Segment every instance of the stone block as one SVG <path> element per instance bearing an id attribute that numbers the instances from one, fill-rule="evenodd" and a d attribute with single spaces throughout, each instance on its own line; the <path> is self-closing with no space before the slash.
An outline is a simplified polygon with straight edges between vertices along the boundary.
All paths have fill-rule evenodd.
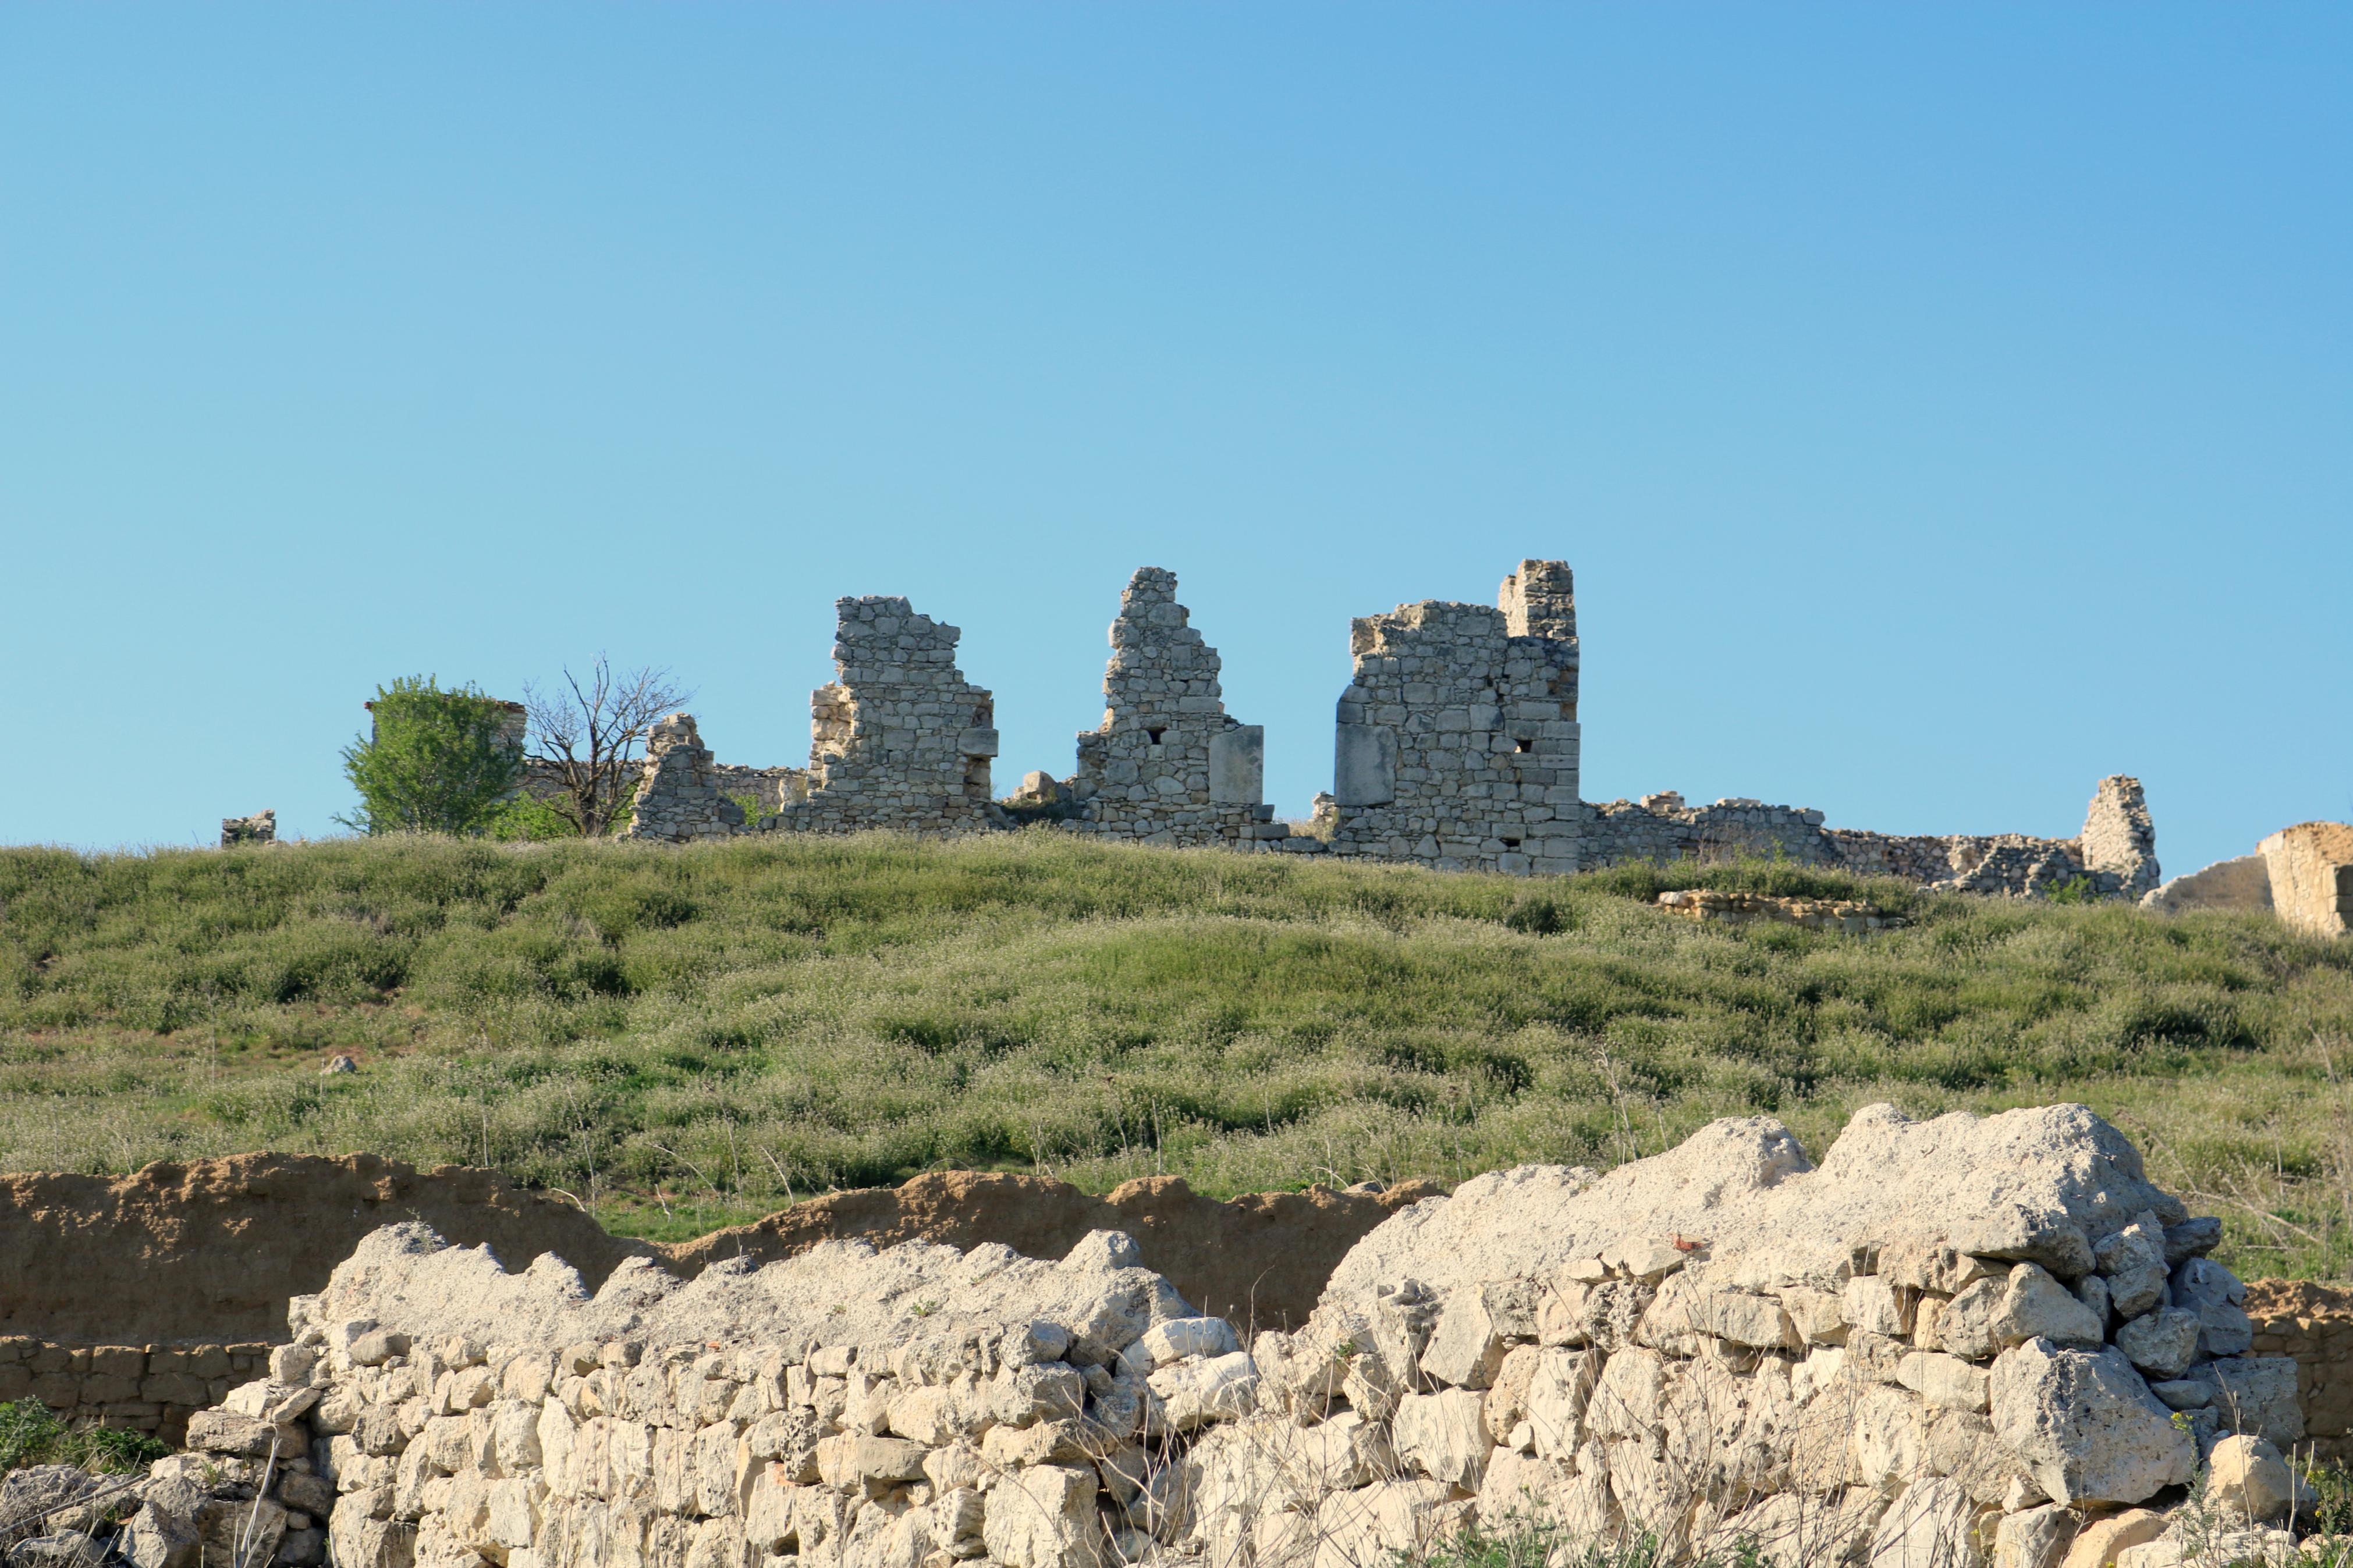
<path id="1" fill-rule="evenodd" d="M 1208 749 L 1208 788 L 1211 804 L 1220 805 L 1256 805 L 1263 799 L 1264 728 L 1259 725 L 1239 725 L 1212 735 Z"/>
<path id="2" fill-rule="evenodd" d="M 1391 804 L 1397 796 L 1398 749 L 1395 731 L 1384 726 L 1345 724 L 1335 727 L 1335 796 L 1342 807 L 1366 807 Z"/>

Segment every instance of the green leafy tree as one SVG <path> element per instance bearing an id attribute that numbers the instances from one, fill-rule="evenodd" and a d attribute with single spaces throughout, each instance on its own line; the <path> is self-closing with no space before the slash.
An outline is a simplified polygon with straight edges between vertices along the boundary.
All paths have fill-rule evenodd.
<path id="1" fill-rule="evenodd" d="M 471 834 L 484 830 L 520 784 L 525 772 L 522 738 L 508 704 L 470 686 L 444 690 L 431 676 L 397 679 L 372 701 L 373 728 L 342 752 L 346 774 L 362 799 L 357 816 L 337 820 L 371 834 L 407 831 Z"/>

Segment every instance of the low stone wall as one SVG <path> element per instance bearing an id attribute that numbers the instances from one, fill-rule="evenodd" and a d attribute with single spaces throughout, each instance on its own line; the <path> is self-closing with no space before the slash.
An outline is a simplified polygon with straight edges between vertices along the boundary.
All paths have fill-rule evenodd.
<path id="1" fill-rule="evenodd" d="M 74 1426 L 100 1426 L 153 1433 L 175 1445 L 182 1441 L 190 1415 L 225 1398 L 232 1387 L 267 1373 L 269 1343 L 160 1345 L 69 1345 L 20 1336 L 0 1337 L 0 1403 L 34 1398 Z"/>
<path id="2" fill-rule="evenodd" d="M 1739 925 L 1761 922 L 1791 924 L 1809 929 L 1860 933 L 1879 930 L 1901 928 L 1908 922 L 1866 903 L 1852 900 L 1834 900 L 1683 889 L 1660 893 L 1657 904 L 1672 915 L 1699 922 Z"/>
<path id="3" fill-rule="evenodd" d="M 2297 1368 L 2299 1403 L 2306 1416 L 2307 1445 L 2314 1456 L 2327 1462 L 2353 1463 L 2353 1284 L 2307 1281 L 2260 1280 L 2250 1282 L 2245 1305 L 2254 1326 L 2253 1346 L 2257 1352 L 2293 1358 Z"/>
<path id="4" fill-rule="evenodd" d="M 1227 1320 L 1196 1311 L 1121 1233 L 1093 1231 L 1051 1263 L 993 1246 L 825 1244 L 777 1263 L 713 1262 L 691 1284 L 632 1259 L 595 1291 L 554 1258 L 517 1274 L 412 1222 L 376 1231 L 288 1317 L 294 1342 L 188 1427 L 207 1491 L 168 1459 L 121 1537 L 134 1568 L 184 1568 L 230 1498 L 256 1561 L 356 1568 L 751 1568 L 798 1558 L 797 1568 L 1088 1568 L 1166 1560 L 1217 1568 L 1377 1568 L 1463 1530 L 1547 1523 L 1576 1542 L 1651 1537 L 1670 1560 L 1742 1549 L 1760 1563 L 2059 1566 L 2081 1536 L 2100 1564 L 2172 1568 L 2226 1510 L 2215 1561 L 2279 1558 L 2293 1540 L 2263 1525 L 2293 1500 L 2274 1447 L 2303 1437 L 2294 1362 L 2253 1353 L 2243 1287 L 2204 1256 L 2221 1231 L 2149 1183 L 2130 1143 L 2080 1105 L 1913 1122 L 1884 1105 L 1860 1111 L 1818 1169 L 1770 1119 L 1719 1121 L 1674 1151 L 1611 1172 L 1524 1166 L 1400 1209 L 1348 1252 L 1305 1326 L 1242 1342 Z"/>

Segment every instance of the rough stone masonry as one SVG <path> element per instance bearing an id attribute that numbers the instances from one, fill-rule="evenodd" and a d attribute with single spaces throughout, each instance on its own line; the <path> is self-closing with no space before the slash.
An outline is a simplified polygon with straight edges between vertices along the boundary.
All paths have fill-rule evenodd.
<path id="1" fill-rule="evenodd" d="M 1352 679 L 1335 708 L 1333 794 L 1320 798 L 1313 825 L 1279 824 L 1262 797 L 1264 731 L 1225 712 L 1219 653 L 1192 625 L 1173 573 L 1148 566 L 1133 574 L 1113 625 L 1103 724 L 1079 737 L 1075 771 L 1064 779 L 1034 770 L 1005 801 L 993 799 L 989 764 L 998 749 L 990 692 L 967 682 L 954 660 L 959 632 L 886 596 L 838 601 L 837 680 L 813 693 L 810 768 L 749 771 L 715 763 L 688 715 L 671 716 L 651 736 L 628 836 L 680 843 L 756 831 L 845 832 L 879 826 L 934 835 L 1002 830 L 1031 823 L 1124 841 L 1377 859 L 1516 874 L 1563 873 L 1641 859 L 1666 861 L 1762 854 L 1972 892 L 2040 896 L 2075 887 L 2096 898 L 2140 898 L 2159 884 L 2153 828 L 2138 781 L 2120 775 L 2102 781 L 2077 838 L 2044 839 L 2018 835 L 1893 836 L 1824 826 L 1820 811 L 1733 797 L 1694 808 L 1672 792 L 1597 805 L 1579 798 L 1578 646 L 1572 572 L 1564 562 L 1527 560 L 1504 579 L 1494 606 L 1426 600 L 1351 624 Z M 755 778 L 763 813 L 747 819 L 737 803 Z"/>
<path id="2" fill-rule="evenodd" d="M 200 1460 L 164 1460 L 122 1541 L 136 1568 L 192 1568 L 234 1512 L 254 1563 L 428 1568 L 1090 1568 L 1155 1560 L 1239 1568 L 1383 1568 L 1464 1528 L 1547 1524 L 1575 1542 L 1652 1535 L 1673 1555 L 1751 1542 L 1765 1563 L 2057 1568 L 2083 1536 L 2103 1566 L 2175 1568 L 2192 1530 L 2222 1529 L 2225 1559 L 2278 1555 L 2295 1496 L 2277 1453 L 2303 1435 L 2294 1361 L 2254 1354 L 2241 1284 L 2207 1257 L 2221 1231 L 2149 1182 L 2131 1144 L 2080 1105 L 1913 1121 L 1883 1105 L 1859 1111 L 1817 1169 L 1770 1119 L 1719 1121 L 1672 1152 L 1611 1172 L 1521 1166 L 1401 1209 L 1348 1252 L 1304 1327 L 1244 1341 L 1229 1320 L 1198 1313 L 1114 1231 L 1092 1232 L 1057 1263 L 984 1247 L 832 1243 L 766 1266 L 721 1261 L 683 1284 L 642 1259 L 622 1261 L 596 1293 L 552 1254 L 516 1273 L 413 1222 L 378 1230 L 289 1315 L 295 1340 L 188 1429 Z M 2217 1525 L 2183 1507 L 2200 1475 Z"/>

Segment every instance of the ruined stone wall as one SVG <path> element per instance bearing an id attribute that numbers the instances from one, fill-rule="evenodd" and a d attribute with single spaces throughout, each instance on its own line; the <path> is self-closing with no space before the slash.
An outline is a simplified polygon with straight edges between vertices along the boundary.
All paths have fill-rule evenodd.
<path id="1" fill-rule="evenodd" d="M 2287 828 L 2263 838 L 2258 849 L 2266 865 L 2271 897 L 2277 914 L 2290 924 L 2311 934 L 2336 937 L 2353 930 L 2353 825 L 2315 821 Z"/>
<path id="2" fill-rule="evenodd" d="M 1528 561 L 1501 585 L 1498 608 L 1429 601 L 1353 622 L 1354 679 L 1338 702 L 1335 765 L 1336 819 L 1325 852 L 1343 856 L 1418 862 L 1449 869 L 1565 873 L 1579 868 L 1577 656 L 1571 574 L 1562 563 Z"/>
<path id="3" fill-rule="evenodd" d="M 74 1426 L 96 1426 L 153 1433 L 175 1445 L 182 1441 L 190 1415 L 225 1398 L 232 1387 L 266 1374 L 270 1343 L 157 1345 L 69 1344 L 20 1336 L 0 1336 L 0 1403 L 34 1398 Z"/>
<path id="4" fill-rule="evenodd" d="M 1588 869 L 1643 859 L 1664 865 L 1679 861 L 1708 863 L 1746 857 L 1784 858 L 1804 865 L 1831 864 L 1832 849 L 1821 829 L 1822 813 L 1806 808 L 1767 805 L 1750 799 L 1726 799 L 1701 807 L 1687 807 L 1679 794 L 1665 791 L 1633 803 L 1621 800 L 1586 805 L 1581 822 L 1580 867 Z"/>
<path id="5" fill-rule="evenodd" d="M 1819 810 L 1732 798 L 1694 809 L 1672 792 L 1586 806 L 1580 864 L 1588 869 L 1640 859 L 1661 864 L 1758 857 L 1905 879 L 1933 889 L 1993 896 L 2042 896 L 2080 882 L 2097 899 L 2140 899 L 2158 885 L 2153 830 L 2139 780 L 2121 775 L 2102 780 L 2087 810 L 2084 834 L 2074 840 L 2042 839 L 2021 835 L 1894 836 L 1825 826 Z"/>
<path id="6" fill-rule="evenodd" d="M 702 745 L 694 718 L 683 712 L 670 715 L 650 725 L 629 821 L 617 837 L 675 843 L 729 837 L 745 827 L 746 818 L 742 807 L 723 789 L 712 752 Z"/>
<path id="7" fill-rule="evenodd" d="M 812 692 L 812 748 L 806 795 L 756 824 L 762 831 L 841 832 L 886 827 L 920 832 L 959 832 L 1005 824 L 990 795 L 990 761 L 998 750 L 991 692 L 966 681 L 955 661 L 960 629 L 916 613 L 902 597 L 869 596 L 839 599 L 834 658 L 839 679 Z"/>
<path id="8" fill-rule="evenodd" d="M 1221 697 L 1219 656 L 1190 625 L 1187 608 L 1176 599 L 1176 574 L 1147 566 L 1134 574 L 1109 632 L 1113 651 L 1103 684 L 1107 708 L 1100 728 L 1078 736 L 1078 767 L 1067 787 L 1070 800 L 1081 808 L 1071 826 L 1093 834 L 1162 845 L 1234 845 L 1286 836 L 1262 803 L 1263 728 L 1242 724 L 1227 714 Z"/>
<path id="9" fill-rule="evenodd" d="M 711 766 L 712 780 L 723 794 L 740 799 L 748 797 L 756 803 L 756 815 L 774 815 L 789 804 L 806 797 L 808 775 L 807 770 L 786 766 L 759 767 L 713 763 Z"/>
<path id="10" fill-rule="evenodd" d="M 2297 1368 L 2299 1405 L 2306 1417 L 2307 1445 L 2316 1458 L 2328 1462 L 2353 1463 L 2353 1284 L 2308 1281 L 2259 1280 L 2250 1282 L 2245 1305 L 2253 1324 L 2253 1349 L 2257 1353 L 2292 1358 Z"/>
<path id="11" fill-rule="evenodd" d="M 1142 1266 L 1128 1237 L 1096 1230 L 1052 1262 L 1000 1248 L 829 1243 L 781 1262 L 715 1264 L 691 1284 L 626 1263 L 594 1294 L 555 1258 L 517 1273 L 409 1223 L 368 1236 L 318 1295 L 295 1301 L 268 1373 L 189 1423 L 207 1489 L 232 1482 L 259 1562 L 308 1564 L 328 1547 L 302 1529 L 324 1519 L 338 1568 L 743 1568 L 795 1557 L 807 1568 L 1098 1568 L 1165 1560 L 1214 1568 L 1379 1568 L 1463 1529 L 1555 1528 L 1567 1546 L 1651 1537 L 1672 1562 L 1748 1546 L 1756 1561 L 2056 1568 L 2080 1534 L 2122 1568 L 2179 1563 L 2195 1528 L 2221 1531 L 2216 1563 L 2294 1551 L 2265 1521 L 2291 1489 L 2276 1450 L 2304 1436 L 2294 1362 L 2251 1351 L 2245 1289 L 2205 1256 L 2220 1231 L 2148 1182 L 2129 1142 L 2079 1105 L 1913 1122 L 1884 1105 L 1860 1111 L 1818 1169 L 1770 1119 L 1719 1121 L 1674 1151 L 1611 1172 L 1522 1166 L 1401 1209 L 1349 1251 L 1303 1328 L 1243 1338 Z M 214 1489 L 157 1488 L 122 1534 L 134 1568 L 175 1568 L 165 1545 L 200 1540 Z"/>
<path id="12" fill-rule="evenodd" d="M 632 837 L 681 843 L 751 831 L 955 833 L 1039 824 L 1131 842 L 1348 857 L 1521 874 L 1759 857 L 1904 879 L 1936 889 L 2034 898 L 2077 886 L 2096 898 L 2141 898 L 2158 885 L 2153 828 L 2138 781 L 2120 775 L 2102 781 L 2079 837 L 2061 841 L 2018 835 L 1891 836 L 1824 826 L 1820 811 L 1737 797 L 1694 807 L 1672 792 L 1600 804 L 1579 800 L 1578 648 L 1572 575 L 1566 563 L 1527 560 L 1502 583 L 1496 607 L 1429 601 L 1352 622 L 1353 679 L 1336 707 L 1334 788 L 1306 832 L 1276 822 L 1262 795 L 1264 732 L 1225 713 L 1219 656 L 1190 624 L 1173 573 L 1149 566 L 1134 573 L 1112 626 L 1103 724 L 1079 737 L 1076 771 L 1066 780 L 1035 770 L 1002 802 L 990 799 L 989 765 L 998 748 L 990 692 L 966 682 L 954 659 L 959 631 L 914 613 L 902 597 L 838 600 L 837 681 L 813 693 L 810 770 L 726 767 L 702 747 L 691 716 L 671 715 L 649 740 Z M 2324 902 L 2353 905 L 2353 851 Z M 736 797 L 757 795 L 759 812 L 744 822 Z"/>

